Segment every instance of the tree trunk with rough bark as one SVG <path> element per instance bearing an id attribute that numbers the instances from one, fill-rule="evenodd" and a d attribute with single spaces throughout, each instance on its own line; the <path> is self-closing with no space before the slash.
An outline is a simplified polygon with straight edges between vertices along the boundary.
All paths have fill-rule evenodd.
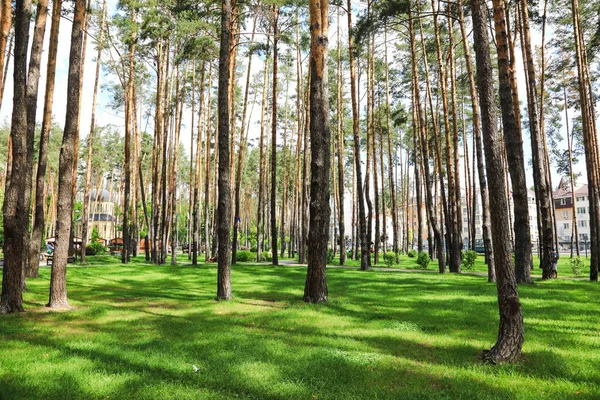
<path id="1" fill-rule="evenodd" d="M 23 312 L 22 297 L 25 260 L 28 254 L 27 242 L 28 228 L 29 203 L 26 198 L 28 180 L 26 175 L 31 167 L 28 163 L 28 153 L 33 144 L 33 137 L 29 137 L 27 126 L 27 54 L 31 13 L 31 0 L 20 0 L 16 2 L 15 25 L 15 38 L 13 79 L 14 84 L 13 107 L 10 136 L 12 158 L 10 176 L 7 171 L 7 183 L 3 206 L 4 222 L 4 246 L 5 262 L 2 272 L 2 291 L 0 303 L 0 314 L 19 312 Z"/>
<path id="2" fill-rule="evenodd" d="M 329 187 L 330 167 L 330 141 L 327 64 L 328 28 L 328 0 L 310 0 L 309 5 L 310 15 L 311 49 L 310 61 L 311 65 L 310 104 L 311 160 L 311 191 L 309 232 L 308 241 L 309 251 L 307 275 L 304 291 L 304 302 L 317 303 L 327 301 L 326 265 L 327 257 L 327 248 L 330 211 L 329 207 L 330 193 Z"/>
<path id="3" fill-rule="evenodd" d="M 218 109 L 218 149 L 219 153 L 218 174 L 218 208 L 217 212 L 218 258 L 217 300 L 228 300 L 232 298 L 230 276 L 230 225 L 231 203 L 229 173 L 229 142 L 230 138 L 229 125 L 229 87 L 230 83 L 229 74 L 230 58 L 229 48 L 231 39 L 231 16 L 232 12 L 230 0 L 222 0 L 220 55 L 219 60 Z"/>
<path id="4" fill-rule="evenodd" d="M 491 349 L 484 354 L 484 360 L 493 363 L 510 362 L 516 360 L 521 353 L 522 344 L 524 339 L 523 326 L 523 321 L 514 271 L 510 246 L 508 212 L 504 182 L 504 172 L 502 158 L 501 140 L 496 129 L 497 120 L 493 76 L 486 21 L 485 3 L 481 4 L 479 0 L 472 0 L 472 13 L 477 71 L 477 81 L 481 111 L 483 137 L 485 145 L 486 169 L 490 191 L 495 194 L 490 197 L 490 214 L 492 222 L 492 231 L 497 280 L 497 286 L 500 321 L 497 342 Z"/>
<path id="5" fill-rule="evenodd" d="M 48 306 L 52 308 L 68 308 L 66 284 L 66 270 L 67 258 L 70 245 L 69 241 L 72 227 L 73 199 L 72 193 L 73 187 L 73 170 L 76 138 L 78 134 L 79 101 L 80 93 L 80 80 L 82 57 L 83 29 L 86 7 L 85 0 L 76 0 L 72 27 L 67 92 L 67 110 L 62 145 L 60 154 L 58 200 L 57 205 L 56 240 L 50 284 L 50 296 Z"/>
<path id="6" fill-rule="evenodd" d="M 523 142 L 519 126 L 516 119 L 513 92 L 510 82 L 510 73 L 508 33 L 507 33 L 504 4 L 503 0 L 493 0 L 495 33 L 498 52 L 498 67 L 500 100 L 502 112 L 504 139 L 512 186 L 514 207 L 515 257 L 515 268 L 518 282 L 531 282 L 530 270 L 531 262 L 531 239 L 529 222 L 528 197 L 525 176 L 525 171 L 523 151 Z M 495 192 L 490 189 L 491 194 Z M 490 198 L 490 207 L 492 207 Z"/>
<path id="7" fill-rule="evenodd" d="M 353 122 L 353 134 L 354 148 L 355 170 L 356 194 L 358 198 L 358 225 L 361 254 L 361 270 L 368 270 L 370 267 L 370 250 L 367 235 L 367 224 L 365 212 L 365 200 L 363 192 L 363 185 L 361 168 L 360 145 L 360 127 L 358 99 L 357 93 L 355 55 L 353 35 L 349 35 L 349 52 L 350 72 L 351 94 Z M 352 13 L 348 11 L 348 31 L 352 31 Z M 351 0 L 347 0 L 347 10 L 351 10 Z"/>

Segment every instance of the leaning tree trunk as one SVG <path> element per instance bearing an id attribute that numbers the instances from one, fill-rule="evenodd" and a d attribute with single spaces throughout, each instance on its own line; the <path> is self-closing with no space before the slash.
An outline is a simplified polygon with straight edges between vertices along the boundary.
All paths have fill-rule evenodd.
<path id="1" fill-rule="evenodd" d="M 523 321 L 510 249 L 508 215 L 502 158 L 501 138 L 496 129 L 497 120 L 492 67 L 486 22 L 486 14 L 485 3 L 480 4 L 480 0 L 472 0 L 472 13 L 477 71 L 477 80 L 481 111 L 483 136 L 485 145 L 486 169 L 490 191 L 495 194 L 490 197 L 490 213 L 492 221 L 492 231 L 497 280 L 498 299 L 500 319 L 497 343 L 484 356 L 485 360 L 493 363 L 513 361 L 520 355 L 523 341 Z"/>
<path id="2" fill-rule="evenodd" d="M 315 303 L 327 301 L 326 266 L 330 210 L 329 206 L 330 192 L 329 188 L 330 166 L 330 156 L 329 100 L 327 71 L 328 19 L 328 0 L 311 0 L 309 4 L 311 27 L 311 50 L 310 61 L 311 65 L 310 104 L 311 160 L 311 190 L 309 230 L 308 243 L 309 248 L 308 267 L 304 293 L 304 302 Z"/>
<path id="3" fill-rule="evenodd" d="M 75 145 L 78 132 L 78 125 L 80 86 L 80 78 L 82 58 L 83 28 L 86 7 L 84 0 L 76 0 L 72 27 L 67 92 L 67 108 L 65 126 L 60 156 L 58 200 L 57 204 L 56 241 L 50 284 L 50 296 L 48 306 L 52 308 L 68 308 L 66 284 L 66 268 L 68 252 L 70 245 L 69 241 L 72 225 L 73 199 L 72 193 L 73 185 L 73 172 Z"/>
<path id="4" fill-rule="evenodd" d="M 217 212 L 218 258 L 217 300 L 231 300 L 230 265 L 230 239 L 229 232 L 231 208 L 229 165 L 229 89 L 230 82 L 229 75 L 230 58 L 229 48 L 231 39 L 231 0 L 222 0 L 220 53 L 219 66 L 218 103 L 218 149 L 219 153 L 218 172 L 218 208 Z"/>
<path id="5" fill-rule="evenodd" d="M 531 248 L 531 241 L 528 206 L 528 197 L 525 176 L 523 149 L 523 142 L 516 116 L 513 98 L 515 94 L 511 86 L 508 41 L 504 4 L 503 0 L 494 0 L 494 21 L 498 55 L 499 90 L 502 115 L 504 138 L 512 186 L 514 206 L 515 256 L 515 269 L 517 273 L 517 279 L 521 282 L 530 282 Z M 490 189 L 490 194 L 497 195 Z"/>
<path id="6" fill-rule="evenodd" d="M 28 179 L 26 175 L 30 167 L 28 163 L 28 149 L 33 146 L 33 137 L 29 137 L 27 126 L 27 53 L 31 12 L 31 0 L 18 0 L 16 6 L 15 24 L 14 73 L 14 91 L 10 138 L 12 142 L 12 153 L 11 176 L 7 175 L 7 185 L 3 204 L 4 224 L 4 246 L 5 262 L 2 273 L 2 291 L 0 303 L 0 314 L 19 312 L 23 311 L 22 301 L 23 279 L 23 270 L 28 250 L 26 246 L 28 230 L 29 203 L 25 197 Z"/>

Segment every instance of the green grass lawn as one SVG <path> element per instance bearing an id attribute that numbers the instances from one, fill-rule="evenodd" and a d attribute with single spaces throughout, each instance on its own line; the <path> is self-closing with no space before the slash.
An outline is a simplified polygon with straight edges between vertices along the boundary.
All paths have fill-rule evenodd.
<path id="1" fill-rule="evenodd" d="M 590 259 L 585 257 L 585 253 L 582 253 L 581 258 L 583 262 L 583 266 L 579 274 L 574 273 L 570 265 L 570 258 L 568 254 L 561 254 L 558 265 L 558 277 L 589 279 L 590 267 Z M 422 269 L 416 262 L 418 258 L 405 255 L 400 255 L 398 264 L 392 266 L 393 268 L 408 269 Z M 487 267 L 483 255 L 478 255 L 473 269 L 470 270 L 462 268 L 464 273 L 474 272 L 487 273 Z M 541 278 L 543 272 L 539 267 L 539 257 L 535 253 L 533 257 L 534 264 L 534 268 L 531 272 L 533 277 Z M 345 266 L 359 267 L 361 263 L 359 258 L 358 260 L 346 259 Z M 380 254 L 380 259 L 378 264 L 374 264 L 374 258 L 372 257 L 373 267 L 384 268 L 388 267 L 384 262 L 383 254 Z M 431 271 L 438 271 L 438 261 L 433 259 L 427 269 Z M 334 260 L 333 265 L 339 265 L 339 255 Z"/>
<path id="2" fill-rule="evenodd" d="M 50 268 L 41 268 L 41 278 L 27 281 L 29 290 L 24 296 L 26 314 L 0 316 L 0 400 L 11 399 L 437 399 L 600 399 L 600 315 L 595 307 L 600 288 L 595 282 L 556 280 L 520 287 L 525 323 L 525 341 L 522 358 L 517 364 L 496 366 L 482 365 L 478 355 L 494 343 L 498 324 L 496 288 L 481 276 L 408 273 L 328 269 L 329 304 L 311 306 L 302 302 L 305 268 L 256 265 L 234 266 L 232 272 L 233 301 L 216 303 L 216 266 L 151 266 L 136 258 L 129 266 L 118 265 L 116 257 L 88 257 L 90 267 L 71 267 L 68 271 L 69 300 L 74 309 L 67 312 L 50 312 L 46 308 Z"/>

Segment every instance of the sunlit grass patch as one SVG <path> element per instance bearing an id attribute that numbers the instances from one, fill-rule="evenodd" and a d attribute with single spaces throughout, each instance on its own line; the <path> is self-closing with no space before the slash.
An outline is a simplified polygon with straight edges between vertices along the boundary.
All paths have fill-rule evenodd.
<path id="1" fill-rule="evenodd" d="M 599 399 L 600 379 L 595 371 L 600 362 L 600 317 L 592 306 L 600 293 L 597 284 L 578 281 L 551 281 L 519 286 L 525 325 L 524 357 L 513 365 L 490 366 L 481 364 L 479 354 L 494 343 L 499 325 L 495 286 L 480 276 L 469 276 L 328 269 L 329 303 L 312 305 L 301 302 L 306 269 L 249 264 L 232 267 L 233 301 L 216 302 L 216 265 L 147 266 L 139 257 L 126 267 L 109 257 L 88 257 L 89 266 L 68 268 L 69 302 L 76 307 L 69 312 L 49 312 L 44 306 L 48 299 L 49 268 L 42 268 L 40 279 L 29 280 L 25 296 L 26 314 L 0 316 L 0 399 L 418 399 Z"/>

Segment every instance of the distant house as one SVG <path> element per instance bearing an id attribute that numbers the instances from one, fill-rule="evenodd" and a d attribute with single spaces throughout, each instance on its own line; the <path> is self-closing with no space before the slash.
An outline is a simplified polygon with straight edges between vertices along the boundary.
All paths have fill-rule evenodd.
<path id="1" fill-rule="evenodd" d="M 84 241 L 89 243 L 93 229 L 96 228 L 100 238 L 111 238 L 117 236 L 117 219 L 114 213 L 114 206 L 116 199 L 111 193 L 104 189 L 99 191 L 93 190 L 90 194 L 90 212 L 87 219 L 88 227 L 88 238 Z M 82 235 L 82 217 L 76 220 L 75 229 L 75 235 L 81 237 Z"/>
<path id="2" fill-rule="evenodd" d="M 584 247 L 590 239 L 588 186 L 584 185 L 576 189 L 574 195 L 572 193 L 569 185 L 561 181 L 557 190 L 553 192 L 555 213 L 556 215 L 556 226 L 559 244 L 565 248 L 570 248 L 572 241 L 574 217 L 573 212 L 576 212 L 577 229 L 580 242 L 580 249 Z M 573 197 L 575 198 L 575 207 L 573 207 Z"/>

